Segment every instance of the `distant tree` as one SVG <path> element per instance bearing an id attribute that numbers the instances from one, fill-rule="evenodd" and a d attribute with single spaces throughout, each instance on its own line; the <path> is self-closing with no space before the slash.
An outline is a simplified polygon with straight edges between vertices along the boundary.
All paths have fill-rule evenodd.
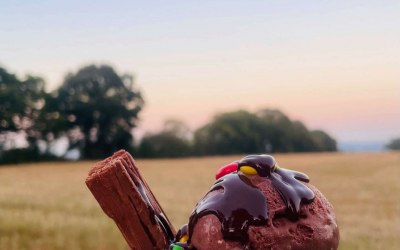
<path id="1" fill-rule="evenodd" d="M 267 152 L 286 152 L 291 151 L 292 146 L 290 145 L 291 141 L 286 134 L 287 129 L 290 127 L 291 122 L 288 117 L 278 110 L 272 110 L 267 109 L 257 112 L 256 114 L 262 124 L 262 128 L 259 133 L 264 134 L 267 145 Z"/>
<path id="2" fill-rule="evenodd" d="M 310 132 L 301 121 L 293 121 L 292 124 L 292 128 L 288 131 L 288 135 L 292 140 L 293 148 L 294 148 L 296 152 L 302 152 L 319 151 L 323 151 L 318 148 L 318 146 L 313 139 L 311 134 Z"/>
<path id="3" fill-rule="evenodd" d="M 175 119 L 169 119 L 164 122 L 164 123 L 162 131 L 170 133 L 175 135 L 179 138 L 187 140 L 190 140 L 192 136 L 192 132 L 188 126 L 183 121 Z"/>
<path id="4" fill-rule="evenodd" d="M 311 136 L 314 142 L 317 146 L 318 151 L 337 151 L 337 142 L 325 132 L 320 130 L 313 130 L 315 131 L 311 131 Z"/>
<path id="5" fill-rule="evenodd" d="M 44 104 L 44 95 L 45 97 L 44 87 L 45 83 L 41 78 L 28 75 L 24 80 L 18 79 L 15 75 L 10 73 L 5 68 L 0 68 L 0 137 L 7 141 L 13 140 L 7 136 L 10 132 L 22 133 L 28 143 L 28 148 L 37 151 L 37 142 L 41 135 L 40 131 L 36 127 L 35 125 L 40 115 L 41 110 Z M 0 142 L 0 147 L 4 147 L 4 141 Z M 12 144 L 9 148 L 13 148 Z"/>
<path id="6" fill-rule="evenodd" d="M 262 124 L 259 118 L 255 115 L 246 111 L 240 110 L 240 111 L 225 113 L 215 116 L 213 120 L 208 124 L 198 129 L 194 135 L 195 151 L 199 154 L 229 154 L 246 153 L 265 152 L 266 139 L 263 135 L 262 130 Z"/>
<path id="7" fill-rule="evenodd" d="M 91 65 L 81 69 L 75 74 L 68 74 L 63 83 L 53 94 L 47 96 L 44 121 L 43 125 L 45 130 L 52 136 L 59 136 L 63 134 L 68 136 L 70 143 L 70 147 L 79 147 L 82 158 L 101 158 L 109 155 L 120 148 L 131 149 L 133 141 L 132 130 L 136 125 L 139 113 L 144 103 L 143 99 L 140 92 L 134 88 L 133 76 L 127 75 L 119 76 L 112 67 L 105 65 L 99 66 Z"/>
<path id="8" fill-rule="evenodd" d="M 303 123 L 299 121 L 293 121 L 287 116 L 279 110 L 271 109 L 265 109 L 258 112 L 257 111 L 257 115 L 264 121 L 265 127 L 269 132 L 269 137 L 272 145 L 273 151 L 278 152 L 296 152 L 319 151 L 324 151 L 323 149 L 319 149 L 317 144 L 313 137 L 311 133 Z"/>
<path id="9" fill-rule="evenodd" d="M 387 148 L 391 150 L 400 150 L 400 138 L 397 138 L 392 140 L 386 145 L 386 149 Z"/>
<path id="10" fill-rule="evenodd" d="M 255 114 L 245 111 L 240 111 L 225 113 L 218 115 L 209 123 L 195 131 L 194 138 L 194 151 L 199 154 L 225 154 L 279 152 L 297 152 L 320 151 L 332 151 L 336 146 L 335 141 L 322 131 L 318 132 L 312 133 L 299 121 L 292 121 L 284 114 L 278 110 L 265 109 L 260 111 Z"/>
<path id="11" fill-rule="evenodd" d="M 139 146 L 138 155 L 141 157 L 149 158 L 150 157 L 154 158 L 157 157 L 182 157 L 187 156 L 191 154 L 191 145 L 190 143 L 191 133 L 189 129 L 183 122 L 176 120 L 169 120 L 166 121 L 162 130 L 158 133 L 152 134 L 148 134 L 143 137 L 141 142 Z"/>

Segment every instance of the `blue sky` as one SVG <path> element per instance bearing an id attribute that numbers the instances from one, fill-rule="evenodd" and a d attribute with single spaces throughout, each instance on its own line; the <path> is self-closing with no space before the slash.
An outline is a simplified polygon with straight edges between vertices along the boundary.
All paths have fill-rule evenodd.
<path id="1" fill-rule="evenodd" d="M 121 73 L 130 72 L 136 76 L 136 82 L 145 95 L 147 105 L 141 116 L 140 131 L 156 131 L 165 119 L 176 118 L 186 121 L 192 128 L 196 128 L 211 118 L 215 113 L 240 108 L 255 110 L 266 107 L 280 108 L 293 118 L 302 120 L 311 128 L 323 128 L 342 141 L 354 141 L 387 140 L 395 136 L 400 136 L 400 100 L 400 1 L 171 1 L 53 1 L 2 1 L 0 11 L 0 64 L 22 76 L 29 73 L 45 77 L 50 91 L 58 86 L 67 72 L 75 71 L 81 66 L 91 63 L 110 63 Z"/>

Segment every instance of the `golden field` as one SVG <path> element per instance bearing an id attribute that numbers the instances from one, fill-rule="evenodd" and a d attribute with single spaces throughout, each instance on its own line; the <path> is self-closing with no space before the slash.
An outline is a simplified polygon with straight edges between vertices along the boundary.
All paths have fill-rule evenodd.
<path id="1" fill-rule="evenodd" d="M 122 236 L 112 221 L 104 214 L 84 183 L 86 175 L 93 162 L 74 162 L 72 163 L 54 163 L 32 164 L 0 167 L 0 249 L 116 249 L 128 249 Z M 340 249 L 400 249 L 400 153 L 354 154 L 335 153 L 329 154 L 275 154 L 280 166 L 304 172 L 310 176 L 311 182 L 321 190 L 335 207 L 341 234 Z M 137 160 L 139 167 L 168 216 L 176 228 L 185 223 L 196 202 L 208 189 L 214 180 L 214 173 L 221 166 L 243 156 L 228 156 L 164 160 Z"/>

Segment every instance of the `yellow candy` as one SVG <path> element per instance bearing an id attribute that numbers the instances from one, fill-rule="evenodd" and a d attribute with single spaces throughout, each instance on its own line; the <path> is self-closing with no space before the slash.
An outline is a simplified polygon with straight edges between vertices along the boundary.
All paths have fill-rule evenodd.
<path id="1" fill-rule="evenodd" d="M 239 168 L 241 169 L 239 170 L 245 174 L 249 175 L 253 175 L 257 174 L 257 173 L 256 169 L 250 166 L 242 166 Z"/>
<path id="2" fill-rule="evenodd" d="M 181 243 L 187 242 L 189 238 L 188 235 L 183 235 L 179 240 L 180 244 Z"/>

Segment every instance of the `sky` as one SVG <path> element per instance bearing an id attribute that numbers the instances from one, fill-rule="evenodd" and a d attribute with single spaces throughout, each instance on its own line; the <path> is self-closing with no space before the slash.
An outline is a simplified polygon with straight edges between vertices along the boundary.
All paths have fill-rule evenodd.
<path id="1" fill-rule="evenodd" d="M 22 77 L 27 74 L 39 75 L 47 81 L 47 91 L 55 90 L 62 82 L 65 75 L 91 63 L 112 65 L 120 74 L 130 73 L 135 76 L 136 85 L 142 92 L 146 102 L 144 110 L 140 113 L 139 134 L 160 129 L 164 121 L 170 118 L 184 120 L 193 130 L 206 123 L 217 113 L 242 109 L 253 111 L 265 108 L 275 108 L 281 110 L 293 119 L 301 120 L 311 129 L 324 129 L 340 142 L 357 141 L 375 141 L 386 142 L 400 135 L 400 1 L 232 1 L 49 1 L 1 0 L 0 11 L 0 65 Z"/>

